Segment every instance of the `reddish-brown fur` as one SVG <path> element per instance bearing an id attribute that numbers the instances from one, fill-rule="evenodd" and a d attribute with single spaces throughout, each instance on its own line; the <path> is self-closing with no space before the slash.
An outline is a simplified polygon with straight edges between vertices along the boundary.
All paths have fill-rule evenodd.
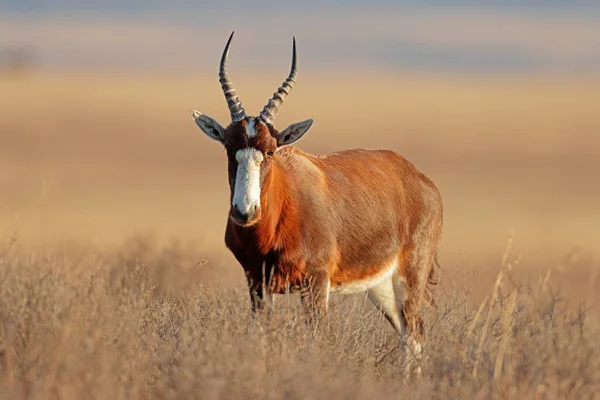
<path id="1" fill-rule="evenodd" d="M 433 282 L 433 265 L 442 228 L 442 200 L 434 183 L 403 157 L 390 151 L 349 150 L 325 156 L 314 156 L 291 146 L 277 150 L 276 130 L 256 119 L 256 137 L 248 139 L 246 135 L 247 120 L 231 123 L 225 132 L 224 143 L 228 151 L 230 184 L 232 197 L 236 178 L 236 150 L 252 147 L 262 152 L 265 159 L 261 167 L 261 207 L 255 223 L 250 226 L 242 226 L 229 217 L 224 241 L 245 270 L 252 295 L 253 309 L 261 308 L 267 295 L 300 289 L 304 299 L 311 295 L 309 303 L 318 311 L 326 311 L 327 292 L 376 275 L 395 259 L 399 260 L 398 276 L 404 283 L 403 315 L 405 324 L 416 333 L 423 331 L 420 310 L 423 303 L 432 301 L 427 281 Z M 277 151 L 269 157 L 269 151 Z"/>

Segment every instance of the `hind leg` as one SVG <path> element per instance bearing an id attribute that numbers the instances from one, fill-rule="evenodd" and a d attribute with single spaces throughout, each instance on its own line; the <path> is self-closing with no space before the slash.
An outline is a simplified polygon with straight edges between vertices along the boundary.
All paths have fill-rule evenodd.
<path id="1" fill-rule="evenodd" d="M 433 266 L 437 249 L 437 242 L 433 241 L 421 240 L 419 246 L 411 246 L 403 251 L 404 257 L 404 262 L 401 269 L 401 274 L 405 283 L 404 286 L 405 299 L 402 305 L 402 313 L 407 325 L 407 329 L 409 336 L 407 341 L 408 347 L 414 358 L 420 365 L 422 358 L 422 345 L 425 339 L 425 332 L 424 321 L 422 315 L 422 309 L 424 305 L 430 305 L 434 304 L 432 293 L 429 283 L 434 278 Z M 417 373 L 420 373 L 420 367 L 417 367 Z"/>
<path id="2" fill-rule="evenodd" d="M 396 275 L 388 279 L 369 289 L 368 294 L 369 298 L 374 304 L 384 315 L 401 337 L 403 350 L 406 358 L 405 372 L 408 376 L 412 370 L 411 366 L 413 358 L 420 359 L 421 349 L 420 342 L 415 341 L 411 332 L 407 332 L 407 322 L 404 312 L 403 283 L 396 273 Z M 420 365 L 413 370 L 419 375 L 421 371 Z M 405 336 L 409 333 L 408 337 Z"/>
<path id="3" fill-rule="evenodd" d="M 433 264 L 435 261 L 435 247 L 425 245 L 418 249 L 413 247 L 405 251 L 405 261 L 401 273 L 403 279 L 405 283 L 405 300 L 402 307 L 402 312 L 407 323 L 407 328 L 416 340 L 425 335 L 424 322 L 422 316 L 422 309 L 424 305 L 434 305 L 434 300 L 429 282 L 433 277 Z"/>

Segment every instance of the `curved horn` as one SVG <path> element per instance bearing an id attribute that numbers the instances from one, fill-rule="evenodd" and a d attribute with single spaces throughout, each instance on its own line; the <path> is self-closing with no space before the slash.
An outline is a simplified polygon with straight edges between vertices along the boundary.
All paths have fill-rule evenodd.
<path id="1" fill-rule="evenodd" d="M 227 72 L 227 61 L 229 53 L 229 50 L 234 33 L 233 31 L 230 36 L 221 58 L 219 74 L 219 78 L 231 115 L 232 122 L 240 121 L 246 117 L 246 113 L 239 99 Z"/>
<path id="2" fill-rule="evenodd" d="M 268 102 L 260 113 L 260 117 L 268 124 L 272 125 L 276 115 L 281 105 L 295 84 L 296 72 L 296 62 L 297 58 L 295 36 L 293 39 L 293 51 L 291 71 L 288 77 L 273 95 L 273 96 Z"/>

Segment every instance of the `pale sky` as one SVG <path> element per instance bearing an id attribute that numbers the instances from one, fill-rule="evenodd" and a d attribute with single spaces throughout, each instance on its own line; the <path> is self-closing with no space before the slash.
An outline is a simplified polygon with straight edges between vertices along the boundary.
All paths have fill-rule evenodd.
<path id="1" fill-rule="evenodd" d="M 344 70 L 376 68 L 458 73 L 487 72 L 509 73 L 538 71 L 554 73 L 591 74 L 600 72 L 600 1 L 568 0 L 409 1 L 405 0 L 345 1 L 327 1 L 307 0 L 292 2 L 264 0 L 254 1 L 250 7 L 246 1 L 211 2 L 195 0 L 76 0 L 0 0 L 0 62 L 7 49 L 28 48 L 40 66 L 50 68 L 72 67 L 187 70 L 191 69 L 213 71 L 223 46 L 232 30 L 236 31 L 231 60 L 252 69 L 280 70 L 289 64 L 292 35 L 297 37 L 301 65 L 308 70 L 330 69 Z"/>

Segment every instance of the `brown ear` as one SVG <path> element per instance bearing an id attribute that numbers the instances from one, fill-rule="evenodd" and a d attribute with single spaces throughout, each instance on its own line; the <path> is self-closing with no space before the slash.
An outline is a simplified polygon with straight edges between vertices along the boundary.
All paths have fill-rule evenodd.
<path id="1" fill-rule="evenodd" d="M 313 119 L 308 119 L 303 121 L 292 124 L 276 135 L 277 143 L 278 147 L 283 147 L 294 143 L 303 137 L 313 125 L 314 121 Z"/>

